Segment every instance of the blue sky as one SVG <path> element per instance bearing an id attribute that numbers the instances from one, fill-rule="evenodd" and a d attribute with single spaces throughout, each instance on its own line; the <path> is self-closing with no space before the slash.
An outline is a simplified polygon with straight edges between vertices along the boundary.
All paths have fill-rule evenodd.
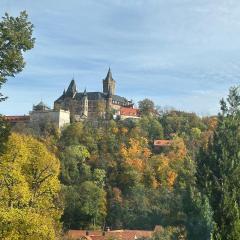
<path id="1" fill-rule="evenodd" d="M 20 114 L 26 114 L 31 110 L 32 106 L 42 100 L 51 106 L 67 86 L 74 75 L 79 90 L 98 91 L 102 89 L 102 80 L 105 76 L 110 65 L 114 78 L 117 82 L 117 93 L 135 101 L 136 102 L 146 97 L 154 100 L 156 104 L 165 107 L 173 107 L 177 109 L 196 112 L 201 115 L 214 114 L 218 111 L 220 98 L 227 95 L 229 87 L 239 83 L 240 75 L 240 0 L 115 0 L 43 0 L 39 1 L 21 0 L 0 0 L 0 16 L 7 12 L 15 16 L 22 10 L 27 10 L 29 16 L 35 27 L 34 34 L 36 42 L 35 48 L 25 55 L 27 65 L 23 72 L 14 78 L 9 79 L 1 91 L 9 97 L 7 101 L 0 104 L 0 112 L 7 115 Z"/>

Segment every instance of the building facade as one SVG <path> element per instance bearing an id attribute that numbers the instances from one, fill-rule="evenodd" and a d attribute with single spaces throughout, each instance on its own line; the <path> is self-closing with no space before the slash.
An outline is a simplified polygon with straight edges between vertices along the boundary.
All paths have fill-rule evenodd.
<path id="1" fill-rule="evenodd" d="M 105 117 L 109 113 L 113 114 L 120 113 L 120 109 L 124 107 L 125 108 L 133 108 L 133 102 L 128 100 L 125 98 L 115 94 L 116 86 L 116 82 L 113 78 L 110 68 L 109 69 L 107 75 L 103 80 L 102 84 L 103 84 L 103 92 L 87 92 L 86 89 L 82 92 L 78 92 L 76 84 L 74 78 L 71 82 L 66 92 L 65 89 L 63 93 L 54 103 L 54 109 L 59 110 L 61 109 L 70 111 L 71 119 L 74 121 L 78 121 L 82 119 L 94 119 L 98 117 Z"/>
<path id="2" fill-rule="evenodd" d="M 29 112 L 30 121 L 31 123 L 35 123 L 48 122 L 53 124 L 56 128 L 60 129 L 65 126 L 69 124 L 70 124 L 70 113 L 71 112 L 60 109 L 58 110 L 51 109 L 48 107 L 42 102 L 40 102 L 40 103 L 34 106 L 33 105 L 33 110 Z"/>
<path id="3" fill-rule="evenodd" d="M 19 116 L 4 116 L 5 119 L 13 126 L 20 124 L 26 124 L 30 126 L 33 124 L 40 124 L 51 123 L 55 128 L 60 129 L 65 126 L 69 124 L 70 124 L 70 112 L 61 109 L 57 110 L 51 109 L 41 101 L 39 104 L 33 106 L 33 110 L 29 112 L 29 115 Z"/>

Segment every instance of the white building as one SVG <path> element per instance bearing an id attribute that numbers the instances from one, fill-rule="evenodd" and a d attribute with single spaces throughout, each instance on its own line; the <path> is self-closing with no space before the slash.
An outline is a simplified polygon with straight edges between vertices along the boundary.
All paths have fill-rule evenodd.
<path id="1" fill-rule="evenodd" d="M 61 110 L 53 110 L 48 107 L 41 101 L 40 103 L 34 106 L 33 105 L 33 110 L 29 113 L 30 115 L 30 122 L 34 123 L 35 122 L 39 123 L 40 122 L 49 122 L 56 126 L 59 130 L 60 129 L 66 125 L 70 124 L 70 113 L 69 111 Z"/>

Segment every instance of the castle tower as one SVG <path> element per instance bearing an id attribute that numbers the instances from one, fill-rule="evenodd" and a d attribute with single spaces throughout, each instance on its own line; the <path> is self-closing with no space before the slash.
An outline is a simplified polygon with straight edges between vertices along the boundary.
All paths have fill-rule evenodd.
<path id="1" fill-rule="evenodd" d="M 76 84 L 74 79 L 71 80 L 73 81 L 71 81 L 69 86 L 66 92 L 65 91 L 65 96 L 68 97 L 74 98 L 74 97 L 77 92 Z"/>
<path id="2" fill-rule="evenodd" d="M 88 98 L 86 90 L 86 88 L 83 93 L 82 108 L 82 112 L 84 117 L 88 117 Z"/>
<path id="3" fill-rule="evenodd" d="M 109 68 L 107 75 L 105 79 L 103 79 L 103 91 L 106 95 L 107 94 L 115 95 L 115 86 L 116 82 L 115 81 L 112 77 L 111 69 Z"/>

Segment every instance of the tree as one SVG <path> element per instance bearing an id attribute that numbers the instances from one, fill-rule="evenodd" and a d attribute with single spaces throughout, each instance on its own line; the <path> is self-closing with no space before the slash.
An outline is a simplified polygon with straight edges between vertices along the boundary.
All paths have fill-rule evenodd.
<path id="1" fill-rule="evenodd" d="M 68 187 L 64 186 L 63 189 L 65 204 L 65 210 L 62 218 L 65 227 L 69 229 L 74 228 L 72 229 L 80 228 L 95 229 L 103 226 L 106 213 L 106 194 L 104 190 L 96 185 L 93 181 L 85 181 L 79 185 L 69 186 Z"/>
<path id="2" fill-rule="evenodd" d="M 54 230 L 55 227 L 53 222 L 50 218 L 34 212 L 30 209 L 18 209 L 14 208 L 12 209 L 0 209 L 0 238 L 6 240 L 17 240 L 24 239 L 33 240 L 37 239 L 42 240 L 50 240 L 56 239 L 56 234 Z"/>
<path id="3" fill-rule="evenodd" d="M 33 26 L 28 20 L 28 16 L 25 11 L 20 13 L 20 16 L 15 18 L 10 16 L 6 13 L 5 15 L 0 23 L 0 89 L 7 79 L 7 77 L 14 77 L 18 73 L 22 71 L 25 65 L 23 56 L 23 52 L 24 52 L 33 48 L 35 40 L 36 39 L 32 38 Z M 10 127 L 0 114 L 0 155 L 4 149 L 4 146 L 10 133 Z M 0 91 L 0 102 L 6 99 Z"/>
<path id="4" fill-rule="evenodd" d="M 219 240 L 226 239 L 231 240 L 240 239 L 240 204 L 239 200 L 240 192 L 240 181 L 239 183 L 240 167 L 239 155 L 240 147 L 240 97 L 239 88 L 233 86 L 230 90 L 227 101 L 221 99 L 221 111 L 218 116 L 218 123 L 214 133 L 212 141 L 208 145 L 207 150 L 202 149 L 197 159 L 197 180 L 199 189 L 209 200 L 210 205 L 213 212 L 213 218 L 215 226 L 213 233 L 213 239 Z"/>
<path id="5" fill-rule="evenodd" d="M 105 113 L 104 115 L 105 111 L 106 113 L 106 103 L 102 100 L 100 101 L 98 101 L 96 107 L 97 117 L 100 119 L 104 118 Z"/>
<path id="6" fill-rule="evenodd" d="M 155 111 L 155 106 L 153 101 L 149 99 L 148 100 L 147 98 L 143 100 L 138 102 L 139 109 L 141 114 L 144 115 L 152 115 Z"/>
<path id="7" fill-rule="evenodd" d="M 0 88 L 6 81 L 7 77 L 14 77 L 18 73 L 22 71 L 25 65 L 23 56 L 23 52 L 24 52 L 33 48 L 35 40 L 32 36 L 33 29 L 33 25 L 28 20 L 28 14 L 24 11 L 21 12 L 19 17 L 11 17 L 6 13 L 3 19 L 0 23 Z M 6 99 L 0 92 L 0 102 Z"/>
<path id="8" fill-rule="evenodd" d="M 37 140 L 31 137 L 18 134 L 11 134 L 7 143 L 5 153 L 1 156 L 0 167 L 0 239 L 56 239 L 56 232 L 59 221 L 61 210 L 59 205 L 58 194 L 60 190 L 60 183 L 58 179 L 58 175 L 60 170 L 60 165 L 58 159 L 51 153 L 50 153 L 45 145 Z"/>
<path id="9" fill-rule="evenodd" d="M 89 153 L 85 147 L 81 145 L 73 145 L 65 148 L 63 152 L 60 154 L 61 164 L 61 173 L 60 178 L 61 176 L 61 182 L 66 185 L 78 184 L 91 178 L 91 173 L 90 166 L 86 165 L 85 160 L 88 156 L 89 158 Z"/>
<path id="10" fill-rule="evenodd" d="M 3 152 L 5 148 L 7 139 L 10 134 L 10 127 L 6 120 L 0 115 L 0 156 L 2 152 L 3 154 Z"/>
<path id="11" fill-rule="evenodd" d="M 125 164 L 131 168 L 132 167 L 141 172 L 144 170 L 147 161 L 150 156 L 151 152 L 150 151 L 147 147 L 147 139 L 143 138 L 142 138 L 139 140 L 131 138 L 129 140 L 128 146 L 124 145 L 121 146 L 120 153 L 122 157 Z"/>
<path id="12" fill-rule="evenodd" d="M 146 133 L 146 137 L 152 142 L 157 139 L 162 139 L 163 137 L 163 129 L 161 125 L 158 120 L 152 117 L 148 116 L 144 116 L 139 120 L 138 124 L 142 130 Z"/>
<path id="13" fill-rule="evenodd" d="M 160 226 L 158 226 L 158 228 L 153 234 L 152 240 L 175 240 L 186 239 L 184 235 L 184 229 L 183 229 L 179 227 L 168 227 L 164 228 Z"/>
<path id="14" fill-rule="evenodd" d="M 170 135 L 174 133 L 176 134 L 180 134 L 182 136 L 186 135 L 190 135 L 193 128 L 197 128 L 201 130 L 202 131 L 206 129 L 206 126 L 200 117 L 199 117 L 194 113 L 183 112 L 183 111 L 172 110 L 172 111 L 165 112 L 161 115 L 160 119 L 160 123 L 162 124 L 164 130 L 164 134 L 168 139 Z"/>

